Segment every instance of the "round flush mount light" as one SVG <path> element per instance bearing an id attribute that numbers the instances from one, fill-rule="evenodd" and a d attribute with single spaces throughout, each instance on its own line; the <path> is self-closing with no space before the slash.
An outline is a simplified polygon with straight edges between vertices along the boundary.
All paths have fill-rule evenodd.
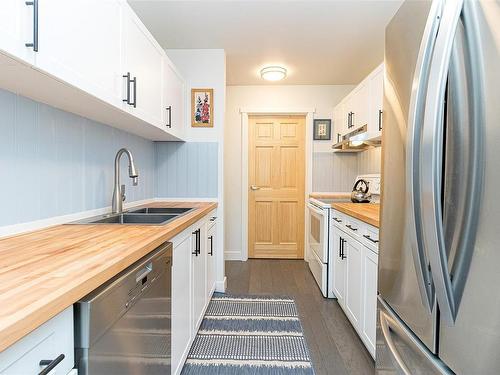
<path id="1" fill-rule="evenodd" d="M 269 81 L 278 81 L 283 79 L 286 78 L 287 72 L 288 71 L 284 68 L 279 66 L 270 66 L 263 68 L 260 72 L 261 78 L 262 78 Z"/>

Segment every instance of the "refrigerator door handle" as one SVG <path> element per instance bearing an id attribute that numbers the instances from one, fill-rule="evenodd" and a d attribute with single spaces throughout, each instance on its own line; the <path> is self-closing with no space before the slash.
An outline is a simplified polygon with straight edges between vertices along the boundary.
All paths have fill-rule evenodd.
<path id="1" fill-rule="evenodd" d="M 411 375 L 413 374 L 404 361 L 393 338 L 395 336 L 399 337 L 405 344 L 408 348 L 417 353 L 420 353 L 421 360 L 425 359 L 428 368 L 433 370 L 432 373 L 438 373 L 444 375 L 454 375 L 454 373 L 437 357 L 432 354 L 417 337 L 400 319 L 392 310 L 390 307 L 379 295 L 378 300 L 380 305 L 379 314 L 379 324 L 386 344 L 399 369 L 399 373 L 406 375 Z"/>
<path id="2" fill-rule="evenodd" d="M 464 41 L 467 45 L 468 73 L 473 77 L 464 77 L 472 87 L 473 93 L 459 93 L 470 98 L 472 104 L 471 117 L 467 125 L 473 129 L 467 143 L 469 148 L 467 169 L 468 173 L 462 183 L 467 191 L 464 199 L 470 202 L 451 202 L 454 206 L 463 203 L 460 226 L 454 229 L 462 234 L 459 241 L 445 241 L 445 233 L 443 221 L 445 211 L 443 206 L 449 203 L 442 199 L 443 185 L 443 157 L 444 126 L 443 121 L 445 117 L 444 104 L 447 91 L 449 73 L 456 78 L 450 64 L 453 62 L 454 43 L 460 23 L 464 0 L 447 1 L 436 41 L 436 46 L 430 73 L 430 85 L 427 93 L 422 142 L 422 162 L 420 172 L 422 176 L 422 207 L 424 222 L 424 239 L 426 247 L 429 251 L 429 259 L 441 317 L 449 325 L 453 325 L 456 319 L 473 252 L 483 177 L 481 125 L 482 121 L 481 101 L 482 91 L 480 87 L 481 78 L 475 70 L 475 59 L 481 55 L 470 49 L 477 48 L 477 37 L 472 19 L 464 19 Z M 451 252 L 446 247 L 455 246 L 456 250 L 451 271 L 448 256 Z"/>
<path id="3" fill-rule="evenodd" d="M 428 78 L 435 41 L 438 32 L 443 5 L 443 0 L 437 0 L 432 3 L 428 19 L 421 42 L 415 70 L 410 101 L 408 124 L 408 132 L 406 152 L 406 176 L 407 188 L 406 203 L 409 208 L 408 223 L 408 232 L 421 298 L 423 305 L 430 313 L 432 309 L 434 298 L 432 279 L 429 268 L 429 262 L 424 247 L 421 218 L 421 205 L 419 164 L 421 151 L 420 146 L 426 94 L 429 79 Z"/>

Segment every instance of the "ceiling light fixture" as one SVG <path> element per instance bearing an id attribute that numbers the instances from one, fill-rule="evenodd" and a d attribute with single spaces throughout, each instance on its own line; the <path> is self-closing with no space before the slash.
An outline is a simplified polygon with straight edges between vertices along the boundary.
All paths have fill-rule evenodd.
<path id="1" fill-rule="evenodd" d="M 284 68 L 279 66 L 270 66 L 268 67 L 262 68 L 260 72 L 261 78 L 262 78 L 269 81 L 278 81 L 283 79 L 286 78 L 287 72 L 288 71 Z"/>

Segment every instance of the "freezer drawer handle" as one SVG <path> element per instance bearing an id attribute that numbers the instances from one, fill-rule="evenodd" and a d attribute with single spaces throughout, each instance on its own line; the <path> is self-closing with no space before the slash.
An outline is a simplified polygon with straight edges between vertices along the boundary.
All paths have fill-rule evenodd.
<path id="1" fill-rule="evenodd" d="M 357 231 L 358 229 L 353 227 L 349 224 L 347 224 L 346 227 L 353 231 Z"/>
<path id="2" fill-rule="evenodd" d="M 59 356 L 52 360 L 41 360 L 39 363 L 40 366 L 47 366 L 37 375 L 48 375 L 58 364 L 64 360 L 65 356 L 64 354 L 60 354 Z"/>
<path id="3" fill-rule="evenodd" d="M 378 240 L 373 239 L 369 236 L 371 235 L 363 235 L 363 237 L 374 243 L 378 243 L 380 241 Z"/>

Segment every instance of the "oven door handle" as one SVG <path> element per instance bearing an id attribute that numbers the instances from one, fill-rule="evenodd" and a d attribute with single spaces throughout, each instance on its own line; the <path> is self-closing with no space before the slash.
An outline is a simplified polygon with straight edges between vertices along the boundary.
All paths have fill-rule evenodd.
<path id="1" fill-rule="evenodd" d="M 313 212 L 323 217 L 325 216 L 325 213 L 320 209 L 316 206 L 311 203 L 308 203 L 308 208 Z"/>

